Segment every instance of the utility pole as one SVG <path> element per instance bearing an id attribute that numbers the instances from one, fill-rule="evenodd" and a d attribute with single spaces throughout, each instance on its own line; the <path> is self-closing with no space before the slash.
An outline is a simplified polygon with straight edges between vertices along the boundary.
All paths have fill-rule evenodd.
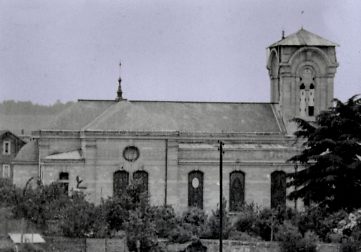
<path id="1" fill-rule="evenodd" d="M 219 236 L 219 252 L 222 252 L 223 246 L 223 222 L 223 197 L 222 193 L 223 189 L 223 147 L 224 143 L 222 141 L 218 141 L 219 145 L 219 147 L 218 149 L 220 153 L 219 175 L 219 179 L 220 179 L 219 183 L 220 183 L 219 187 L 220 189 L 219 198 L 220 216 Z"/>

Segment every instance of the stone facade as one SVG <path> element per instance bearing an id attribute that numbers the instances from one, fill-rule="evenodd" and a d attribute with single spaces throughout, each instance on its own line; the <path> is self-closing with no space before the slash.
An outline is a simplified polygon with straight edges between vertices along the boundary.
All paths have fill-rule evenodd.
<path id="1" fill-rule="evenodd" d="M 288 120 L 298 115 L 312 121 L 315 115 L 329 106 L 333 95 L 333 78 L 337 64 L 335 54 L 335 44 L 302 29 L 300 31 L 283 39 L 269 47 L 270 55 L 267 66 L 269 70 L 271 81 L 271 103 L 239 103 L 132 101 L 120 99 L 106 101 L 94 100 L 81 100 L 65 111 L 48 128 L 32 133 L 36 141 L 30 146 L 25 146 L 15 161 L 16 185 L 23 186 L 29 177 L 37 175 L 45 184 L 57 181 L 66 184 L 69 190 L 82 190 L 92 202 L 99 202 L 103 198 L 112 197 L 134 178 L 141 178 L 146 185 L 152 204 L 171 204 L 179 213 L 192 205 L 202 207 L 208 212 L 216 208 L 219 198 L 219 161 L 218 140 L 225 142 L 223 162 L 223 194 L 227 201 L 235 210 L 243 201 L 267 207 L 286 203 L 285 194 L 285 173 L 294 171 L 295 167 L 285 161 L 299 151 L 291 134 L 295 127 Z M 287 202 L 289 206 L 294 206 L 295 202 Z"/>

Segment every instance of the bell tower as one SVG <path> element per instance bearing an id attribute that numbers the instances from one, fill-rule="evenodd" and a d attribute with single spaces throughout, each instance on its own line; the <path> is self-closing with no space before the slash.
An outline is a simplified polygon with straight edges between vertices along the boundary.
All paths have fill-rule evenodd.
<path id="1" fill-rule="evenodd" d="M 290 120 L 296 117 L 311 121 L 323 110 L 328 109 L 332 104 L 334 84 L 334 77 L 338 66 L 335 49 L 338 45 L 306 30 L 302 28 L 297 32 L 286 37 L 282 36 L 281 40 L 269 46 L 268 49 L 269 55 L 267 65 L 269 72 L 271 88 L 271 102 L 278 104 L 278 111 L 285 124 L 288 132 L 291 133 L 296 129 L 294 124 L 290 123 Z"/>

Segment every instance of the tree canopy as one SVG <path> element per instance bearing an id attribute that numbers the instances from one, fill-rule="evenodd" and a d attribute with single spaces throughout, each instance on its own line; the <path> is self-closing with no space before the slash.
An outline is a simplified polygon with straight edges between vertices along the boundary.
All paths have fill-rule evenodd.
<path id="1" fill-rule="evenodd" d="M 296 189 L 288 195 L 290 199 L 302 199 L 306 202 L 312 202 L 325 207 L 331 211 L 342 209 L 350 210 L 361 207 L 361 99 L 357 94 L 344 103 L 337 99 L 334 100 L 334 106 L 328 110 L 320 113 L 316 118 L 315 122 L 310 122 L 297 118 L 293 120 L 299 125 L 299 129 L 295 133 L 297 139 L 303 140 L 303 149 L 301 153 L 292 157 L 290 161 L 300 165 L 299 170 L 288 175 L 293 179 L 288 184 L 289 187 L 293 187 Z"/>

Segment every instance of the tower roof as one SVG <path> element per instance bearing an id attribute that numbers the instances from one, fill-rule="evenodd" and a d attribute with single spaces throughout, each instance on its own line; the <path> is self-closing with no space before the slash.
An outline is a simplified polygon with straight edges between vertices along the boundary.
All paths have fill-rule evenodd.
<path id="1" fill-rule="evenodd" d="M 269 46 L 269 47 L 282 46 L 339 46 L 339 45 L 335 43 L 321 37 L 302 28 L 300 30 L 295 33 L 292 34 Z"/>

